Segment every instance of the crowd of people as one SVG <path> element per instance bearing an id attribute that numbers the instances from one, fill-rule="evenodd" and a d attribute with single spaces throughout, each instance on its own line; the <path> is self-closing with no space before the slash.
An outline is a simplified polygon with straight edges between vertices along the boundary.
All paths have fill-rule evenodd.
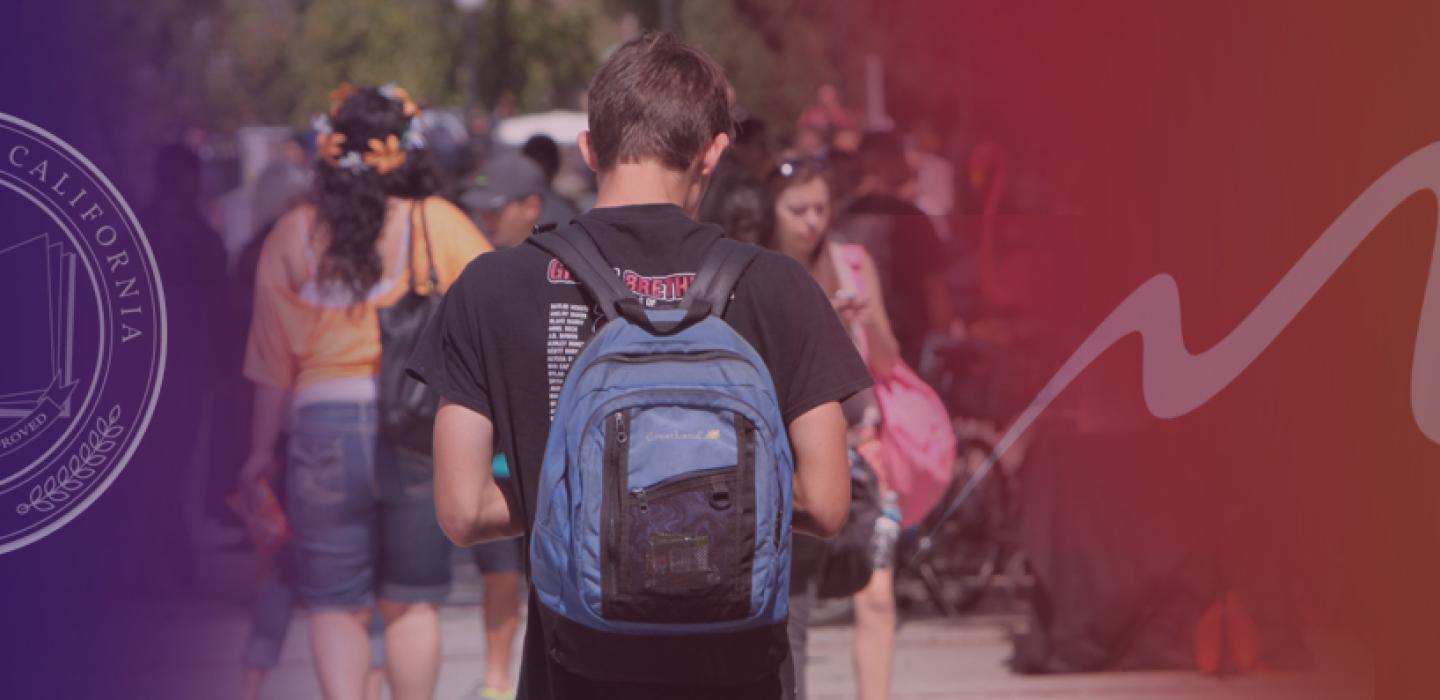
<path id="1" fill-rule="evenodd" d="M 746 275 L 777 277 L 738 288 L 727 318 L 769 363 L 796 448 L 796 526 L 789 586 L 788 661 L 756 697 L 805 697 L 805 627 L 820 595 L 833 544 L 801 533 L 835 534 L 816 487 L 802 509 L 802 488 L 823 459 L 801 444 L 811 414 L 834 402 L 843 435 L 845 472 L 875 481 L 875 513 L 862 534 L 866 576 L 853 585 L 857 698 L 888 698 L 896 623 L 894 538 L 903 517 L 883 434 L 889 417 L 870 382 L 883 386 L 901 367 L 921 368 L 934 344 L 968 333 L 953 266 L 961 201 L 982 196 L 965 190 L 985 177 L 962 178 L 932 129 L 869 129 L 844 106 L 834 86 L 822 86 L 780 147 L 769 124 L 735 106 L 723 77 L 704 55 L 664 35 L 646 35 L 613 53 L 590 88 L 590 130 L 574 141 L 538 133 L 518 148 L 494 140 L 495 115 L 462 142 L 427 133 L 421 107 L 399 86 L 340 87 L 310 130 L 276 143 L 274 157 L 247 188 L 249 231 L 230 258 L 198 207 L 202 160 L 182 144 L 166 148 L 156 174 L 171 205 L 156 208 L 159 229 L 191 232 L 161 239 L 189 241 L 160 252 L 170 296 L 195 305 L 171 337 L 196 349 L 177 356 L 220 359 L 232 376 L 202 377 L 200 361 L 187 384 L 206 387 L 203 410 L 173 420 L 206 420 L 212 428 L 192 431 L 216 455 L 248 455 L 230 466 L 217 459 L 207 478 L 244 520 L 258 555 L 259 580 L 246 652 L 246 697 L 258 697 L 298 605 L 308 610 L 312 658 L 326 698 L 432 698 L 442 657 L 438 610 L 449 592 L 455 542 L 465 541 L 482 576 L 486 664 L 480 698 L 529 697 L 610 697 L 593 684 L 582 694 L 560 670 L 534 668 L 554 652 L 544 645 L 522 545 L 534 515 L 533 471 L 572 348 L 556 348 L 555 300 L 537 308 L 562 278 L 528 237 L 588 217 L 607 230 L 596 243 L 644 303 L 661 307 L 681 301 L 663 280 L 697 270 L 704 242 L 722 235 L 774 251 Z M 443 295 L 446 301 L 425 330 L 410 366 L 440 400 L 434 457 L 386 438 L 377 395 L 389 310 L 408 296 Z M 469 443 L 443 432 L 448 422 L 475 419 L 465 432 L 485 441 L 483 481 L 457 480 L 453 465 Z M 695 103 L 650 114 L 623 99 L 672 100 L 691 96 Z M 617 70 L 616 66 L 688 80 L 660 88 Z M 521 678 L 513 677 L 511 651 L 529 610 Z M 585 339 L 597 323 L 593 309 L 586 323 L 560 326 Z M 557 192 L 557 177 L 567 182 L 591 186 Z M 803 280 L 760 269 L 804 271 Z M 262 539 L 267 517 L 277 537 Z"/>

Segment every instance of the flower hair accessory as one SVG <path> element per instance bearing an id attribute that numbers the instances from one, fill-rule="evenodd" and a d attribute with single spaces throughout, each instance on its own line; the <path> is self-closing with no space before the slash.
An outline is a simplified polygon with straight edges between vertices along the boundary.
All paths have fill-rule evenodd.
<path id="1" fill-rule="evenodd" d="M 401 103 L 403 112 L 406 117 L 412 119 L 420 114 L 421 111 L 419 107 L 411 98 L 408 92 L 403 88 L 392 82 L 385 85 L 379 88 L 379 93 L 392 101 Z"/>
<path id="2" fill-rule="evenodd" d="M 358 91 L 348 83 L 342 83 L 329 93 L 331 107 L 329 113 L 316 116 L 311 125 L 316 134 L 315 140 L 317 156 L 333 167 L 343 168 L 355 174 L 369 168 L 382 175 L 398 170 L 407 161 L 407 151 L 423 148 L 425 144 L 416 123 L 421 110 L 406 90 L 393 82 L 380 87 L 377 91 L 389 100 L 400 105 L 407 122 L 404 132 L 399 136 L 392 134 L 383 139 L 373 138 L 368 140 L 363 149 L 357 149 L 347 143 L 345 135 L 334 131 L 331 119 L 337 115 L 341 106 Z"/>
<path id="3" fill-rule="evenodd" d="M 394 102 L 400 103 L 403 113 L 410 121 L 400 139 L 400 147 L 406 150 L 413 150 L 425 147 L 425 142 L 417 126 L 417 119 L 421 114 L 422 110 L 412 99 L 407 90 L 392 82 L 379 88 L 379 93 Z M 373 139 L 370 144 L 376 144 Z"/>
<path id="4" fill-rule="evenodd" d="M 403 165 L 406 159 L 406 153 L 401 147 L 400 139 L 392 134 L 383 141 L 376 139 L 369 139 L 367 152 L 363 156 L 363 162 L 372 167 L 379 173 L 383 175 L 398 169 Z"/>
<path id="5" fill-rule="evenodd" d="M 355 94 L 355 90 L 354 86 L 347 82 L 342 82 L 334 89 L 329 93 L 330 107 L 329 114 L 332 118 L 337 115 L 340 108 L 344 103 L 348 99 Z"/>

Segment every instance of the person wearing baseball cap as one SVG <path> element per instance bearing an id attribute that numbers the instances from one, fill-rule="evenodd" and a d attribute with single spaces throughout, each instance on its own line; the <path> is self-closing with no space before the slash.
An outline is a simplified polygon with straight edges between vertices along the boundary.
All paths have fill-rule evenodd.
<path id="1" fill-rule="evenodd" d="M 517 153 L 501 153 L 490 159 L 484 166 L 472 185 L 459 195 L 459 202 L 474 218 L 496 249 L 511 248 L 524 242 L 532 232 L 542 210 L 542 194 L 548 186 L 544 173 L 533 161 Z"/>
<path id="2" fill-rule="evenodd" d="M 542 194 L 548 187 L 547 177 L 537 163 L 518 153 L 500 153 L 489 159 L 471 185 L 458 196 L 460 204 L 469 212 L 498 250 L 520 246 L 531 234 L 542 212 Z M 510 677 L 513 641 L 519 629 L 522 594 L 520 575 L 523 552 L 520 539 L 506 539 L 474 545 L 470 549 L 483 581 L 483 623 L 486 641 L 486 667 L 479 696 L 485 698 L 514 698 Z M 501 470 L 505 460 L 502 454 L 494 464 L 497 478 L 508 478 L 508 471 Z"/>

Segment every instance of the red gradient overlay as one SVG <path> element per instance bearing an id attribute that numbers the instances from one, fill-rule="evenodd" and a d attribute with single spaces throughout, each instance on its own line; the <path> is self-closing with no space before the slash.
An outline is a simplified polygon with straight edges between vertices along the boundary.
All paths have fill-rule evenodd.
<path id="1" fill-rule="evenodd" d="M 951 103 L 961 141 L 995 145 L 1016 187 L 1028 176 L 1044 183 L 1041 212 L 1003 216 L 1002 225 L 1027 229 L 1032 253 L 1005 260 L 992 283 L 1021 311 L 1035 340 L 1025 347 L 1029 399 L 1122 300 L 1158 273 L 1176 279 L 1186 349 L 1199 353 L 1225 339 L 1355 198 L 1394 165 L 1440 138 L 1440 4 L 1422 0 L 1375 3 L 1285 0 L 1251 2 L 875 0 L 878 44 L 837 48 L 884 56 L 894 115 L 903 127 L 933 116 L 937 103 Z M 1376 671 L 1376 697 L 1440 698 L 1440 447 L 1425 437 L 1411 412 L 1411 379 L 1418 321 L 1440 215 L 1433 195 L 1421 193 L 1400 204 L 1364 241 L 1255 361 L 1206 404 L 1173 419 L 1154 418 L 1143 400 L 1140 339 L 1130 335 L 1100 357 L 1051 407 L 1095 440 L 1074 440 L 1036 465 L 1052 489 L 1029 502 L 1081 517 L 1108 516 L 1100 531 L 1109 546 L 1146 565 L 1118 573 L 1134 585 L 1086 603 L 1120 610 L 1178 579 L 1208 578 L 1218 599 L 1238 598 L 1262 617 L 1291 614 L 1308 630 L 1353 641 L 1317 663 Z M 145 619 L 118 579 L 144 577 L 172 543 L 149 541 L 144 521 L 174 488 L 153 461 L 137 460 L 104 500 L 41 547 L 6 554 L 0 569 L 7 624 L 5 697 L 160 697 L 159 692 L 120 682 L 141 650 L 164 643 L 169 619 Z M 26 26 L 0 47 L 10 67 L 6 111 L 47 126 L 114 174 L 127 166 L 105 142 L 107 106 L 127 104 L 123 80 L 100 80 L 94 65 L 111 61 L 77 30 L 95 11 L 53 3 L 15 11 Z M 1037 507 L 1025 513 L 1028 534 L 1050 531 L 1063 549 L 1065 525 Z M 1045 572 L 1054 586 L 1068 585 L 1073 568 Z M 1191 606 L 1196 627 L 1209 627 L 1203 599 Z M 144 191 L 143 183 L 118 181 L 126 192 Z M 1355 687 L 1336 688 L 1335 697 L 1356 698 Z"/>
<path id="2" fill-rule="evenodd" d="M 1045 340 L 1035 360 L 1043 375 L 1053 371 L 1118 303 L 1155 274 L 1169 273 L 1179 285 L 1186 347 L 1200 353 L 1227 336 L 1353 200 L 1391 166 L 1440 138 L 1440 101 L 1436 97 L 1440 7 L 1417 1 L 1360 6 L 1309 2 L 1197 4 L 1106 1 L 1102 3 L 902 4 L 891 32 L 907 37 L 915 70 L 953 77 L 969 139 L 994 141 L 1053 183 L 1052 215 L 1044 218 L 1041 254 L 1013 274 Z M 1376 228 L 1267 349 L 1220 394 L 1189 414 L 1165 421 L 1151 416 L 1142 398 L 1140 343 L 1132 335 L 1100 358 L 1060 400 L 1094 430 L 1121 428 L 1124 436 L 1096 477 L 1126 486 L 1104 494 L 1078 487 L 1068 498 L 1114 497 L 1139 529 L 1161 533 L 1153 557 L 1185 557 L 1172 543 L 1211 541 L 1223 550 L 1221 577 L 1264 598 L 1289 597 L 1306 626 L 1343 631 L 1371 647 L 1380 697 L 1424 697 L 1434 687 L 1440 604 L 1436 501 L 1440 493 L 1440 448 L 1422 434 L 1411 411 L 1411 373 L 1421 303 L 1436 239 L 1436 198 L 1424 192 L 1405 201 Z"/>

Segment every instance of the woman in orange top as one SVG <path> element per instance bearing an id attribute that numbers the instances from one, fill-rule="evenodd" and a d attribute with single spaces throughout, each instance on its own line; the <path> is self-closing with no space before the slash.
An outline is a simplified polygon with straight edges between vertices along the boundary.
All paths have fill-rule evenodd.
<path id="1" fill-rule="evenodd" d="M 311 647 L 322 688 L 328 698 L 361 698 L 370 657 L 367 625 L 374 605 L 384 619 L 387 675 L 395 699 L 433 697 L 440 659 L 437 605 L 449 591 L 451 546 L 436 523 L 430 457 L 377 440 L 376 386 L 381 350 L 377 310 L 399 301 L 415 278 L 419 290 L 426 293 L 428 260 L 433 260 L 442 293 L 473 257 L 492 248 L 466 215 L 434 194 L 440 181 L 413 123 L 419 110 L 402 90 L 393 86 L 355 90 L 344 86 L 332 94 L 331 116 L 317 121 L 319 156 L 311 201 L 282 217 L 264 243 L 257 272 L 255 301 L 244 374 L 257 385 L 251 453 L 242 473 L 247 483 L 274 479 L 278 468 L 272 452 L 286 423 L 290 434 L 285 474 L 286 508 L 298 557 L 298 588 L 310 611 Z"/>

